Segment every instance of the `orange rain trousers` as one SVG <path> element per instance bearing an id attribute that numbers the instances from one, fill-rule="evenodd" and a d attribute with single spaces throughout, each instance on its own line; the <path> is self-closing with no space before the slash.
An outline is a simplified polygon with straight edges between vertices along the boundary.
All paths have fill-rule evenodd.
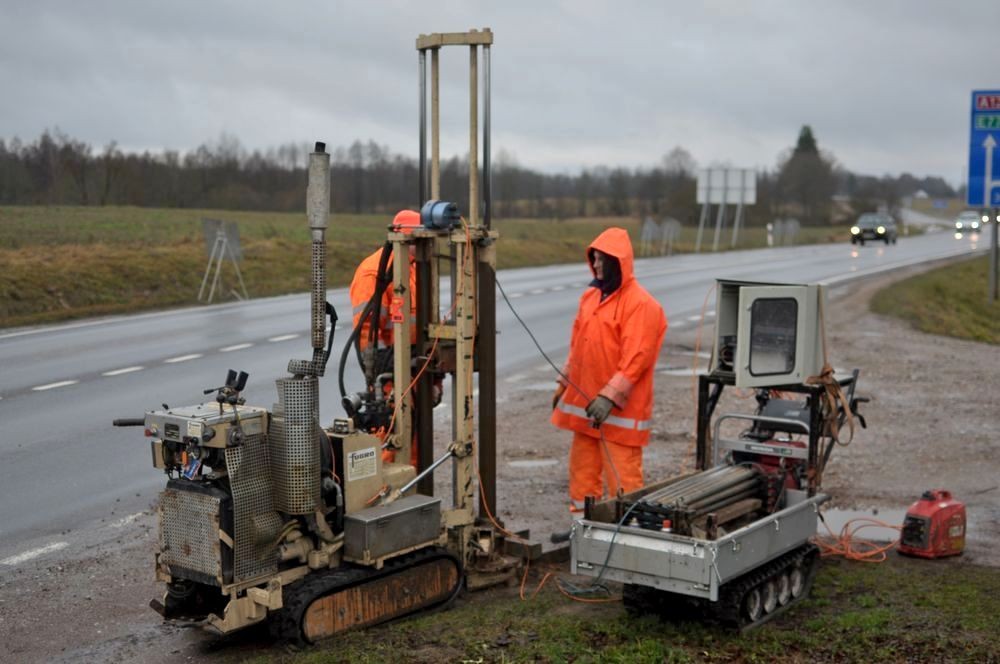
<path id="1" fill-rule="evenodd" d="M 582 507 L 585 497 L 589 495 L 601 500 L 605 495 L 604 487 L 607 486 L 607 497 L 616 496 L 619 486 L 627 493 L 643 487 L 642 447 L 633 445 L 623 445 L 575 431 L 569 458 L 569 495 L 576 507 Z"/>

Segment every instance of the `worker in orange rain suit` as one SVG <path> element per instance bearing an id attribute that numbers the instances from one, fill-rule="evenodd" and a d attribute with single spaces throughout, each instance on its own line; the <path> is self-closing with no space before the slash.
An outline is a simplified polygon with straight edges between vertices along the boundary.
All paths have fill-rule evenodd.
<path id="1" fill-rule="evenodd" d="M 378 278 L 378 270 L 383 248 L 379 248 L 360 263 L 354 274 L 349 291 L 353 312 L 353 323 L 356 328 L 364 310 L 376 291 Z M 394 333 L 391 315 L 393 293 L 391 285 L 384 292 L 377 315 L 374 319 L 378 341 L 386 348 L 391 348 L 394 341 Z M 411 244 L 410 251 L 409 282 L 410 302 L 410 344 L 416 342 L 416 273 L 414 264 L 413 248 Z M 393 230 L 408 234 L 421 225 L 420 213 L 409 210 L 403 210 L 396 214 L 393 221 Z M 362 352 L 369 346 L 372 318 L 368 318 L 359 332 L 359 342 Z M 395 457 L 394 450 L 384 450 L 383 461 L 393 461 Z M 411 457 L 416 466 L 417 452 L 414 438 Z M 391 255 L 386 268 L 391 269 L 393 257 Z"/>
<path id="2" fill-rule="evenodd" d="M 615 495 L 620 487 L 627 493 L 643 486 L 642 449 L 648 442 L 652 411 L 654 370 L 667 327 L 667 321 L 661 305 L 636 280 L 633 270 L 633 249 L 625 229 L 612 227 L 601 233 L 588 248 L 587 255 L 594 279 L 581 297 L 573 327 L 569 354 L 553 400 L 552 424 L 574 432 L 569 461 L 570 511 L 581 511 L 586 496 L 603 497 L 606 483 L 609 495 Z"/>

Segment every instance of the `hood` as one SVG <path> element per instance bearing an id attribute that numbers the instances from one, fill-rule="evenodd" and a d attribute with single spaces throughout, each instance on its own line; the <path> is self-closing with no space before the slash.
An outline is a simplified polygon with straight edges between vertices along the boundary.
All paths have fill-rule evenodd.
<path id="1" fill-rule="evenodd" d="M 623 286 L 634 279 L 634 260 L 632 246 L 627 231 L 618 227 L 611 227 L 601 233 L 589 246 L 587 251 L 588 259 L 588 264 L 593 275 L 593 268 L 590 264 L 589 257 L 591 250 L 596 249 L 617 259 L 619 263 L 621 272 L 621 282 Z"/>

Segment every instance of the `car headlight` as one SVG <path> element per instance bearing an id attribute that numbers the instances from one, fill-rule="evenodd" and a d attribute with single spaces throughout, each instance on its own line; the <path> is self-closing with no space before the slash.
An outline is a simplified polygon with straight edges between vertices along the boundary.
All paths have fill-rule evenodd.
<path id="1" fill-rule="evenodd" d="M 962 227 L 962 222 L 960 221 L 956 221 L 955 224 L 956 229 L 961 229 Z"/>
<path id="2" fill-rule="evenodd" d="M 982 222 L 984 223 L 988 223 L 989 221 L 989 216 L 987 215 L 983 215 L 981 219 Z"/>
<path id="3" fill-rule="evenodd" d="M 860 233 L 860 228 L 856 226 L 852 226 L 850 230 L 850 231 L 852 235 L 856 235 Z"/>
<path id="4" fill-rule="evenodd" d="M 884 234 L 885 232 L 885 227 L 883 226 L 878 226 L 877 229 L 877 233 L 880 234 Z"/>
<path id="5" fill-rule="evenodd" d="M 980 225 L 979 222 L 974 222 L 976 221 L 972 222 L 972 228 L 974 229 L 978 229 Z"/>

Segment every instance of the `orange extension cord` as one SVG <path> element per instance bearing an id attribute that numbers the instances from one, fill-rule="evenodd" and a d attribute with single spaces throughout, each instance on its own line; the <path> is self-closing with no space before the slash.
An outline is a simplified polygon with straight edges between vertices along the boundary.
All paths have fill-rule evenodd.
<path id="1" fill-rule="evenodd" d="M 899 544 L 899 538 L 887 544 L 879 543 L 857 537 L 857 533 L 865 528 L 880 527 L 900 531 L 903 527 L 866 517 L 852 519 L 845 523 L 839 534 L 835 535 L 825 520 L 820 517 L 829 535 L 814 537 L 814 542 L 820 549 L 822 557 L 843 556 L 845 559 L 862 562 L 876 563 L 885 562 L 888 552 Z M 851 526 L 856 523 L 860 525 Z"/>

